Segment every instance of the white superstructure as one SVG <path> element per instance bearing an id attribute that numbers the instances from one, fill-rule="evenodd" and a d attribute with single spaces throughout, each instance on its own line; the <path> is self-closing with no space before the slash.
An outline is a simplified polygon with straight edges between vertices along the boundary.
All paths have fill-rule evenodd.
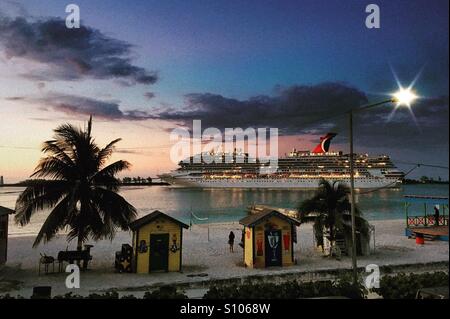
<path id="1" fill-rule="evenodd" d="M 266 174 L 264 169 L 268 164 L 262 163 L 258 160 L 249 158 L 247 154 L 214 154 L 215 161 L 204 161 L 202 157 L 195 156 L 180 162 L 177 170 L 158 176 L 163 180 L 171 184 L 186 187 L 219 188 L 317 188 L 321 179 L 325 179 L 332 182 L 336 181 L 348 184 L 350 183 L 349 166 L 349 155 L 341 152 L 328 152 L 331 139 L 336 135 L 331 132 L 321 139 L 321 143 L 312 151 L 300 151 L 294 150 L 285 157 L 278 159 L 278 168 Z M 397 187 L 404 176 L 394 165 L 388 156 L 370 156 L 366 154 L 354 154 L 355 180 L 355 188 L 366 188 Z"/>

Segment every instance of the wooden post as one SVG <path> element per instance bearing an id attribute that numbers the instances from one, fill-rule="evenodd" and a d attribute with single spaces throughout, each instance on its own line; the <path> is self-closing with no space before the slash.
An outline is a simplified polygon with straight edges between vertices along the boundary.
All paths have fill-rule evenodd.
<path id="1" fill-rule="evenodd" d="M 445 205 L 442 205 L 442 214 L 443 226 L 445 223 Z M 439 224 L 439 221 L 438 222 Z"/>
<path id="2" fill-rule="evenodd" d="M 356 212 L 355 205 L 355 197 L 354 174 L 353 143 L 353 112 L 354 111 L 350 110 L 349 115 L 349 129 L 350 151 L 349 157 L 350 165 L 350 192 L 351 214 L 352 252 L 352 269 L 353 285 L 356 286 L 358 282 L 357 273 L 357 258 L 356 253 L 357 255 L 356 244 L 356 231 L 355 210 Z"/>
<path id="3" fill-rule="evenodd" d="M 424 225 L 427 226 L 427 205 L 428 204 L 424 203 L 424 212 L 425 210 L 424 215 Z"/>
<path id="4" fill-rule="evenodd" d="M 405 212 L 406 224 L 407 229 L 409 225 L 408 224 L 408 203 L 406 202 L 404 203 L 405 207 Z"/>

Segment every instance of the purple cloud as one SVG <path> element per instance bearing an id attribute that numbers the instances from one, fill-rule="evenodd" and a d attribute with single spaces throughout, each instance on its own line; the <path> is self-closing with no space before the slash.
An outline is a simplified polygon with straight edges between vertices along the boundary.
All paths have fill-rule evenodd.
<path id="1" fill-rule="evenodd" d="M 64 20 L 60 18 L 36 19 L 29 19 L 21 17 L 11 18 L 0 15 L 0 43 L 7 58 L 19 58 L 43 64 L 47 67 L 44 72 L 23 74 L 23 76 L 30 79 L 43 81 L 60 80 L 77 80 L 85 78 L 102 79 L 115 79 L 129 85 L 140 84 L 153 84 L 159 79 L 156 71 L 150 71 L 132 64 L 131 56 L 133 47 L 128 43 L 105 35 L 99 30 L 83 25 L 78 29 L 67 29 Z"/>

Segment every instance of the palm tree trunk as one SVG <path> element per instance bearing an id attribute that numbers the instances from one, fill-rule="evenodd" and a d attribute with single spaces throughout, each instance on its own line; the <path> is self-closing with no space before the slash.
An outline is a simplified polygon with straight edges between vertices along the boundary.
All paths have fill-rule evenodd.
<path id="1" fill-rule="evenodd" d="M 78 231 L 77 246 L 77 250 L 80 251 L 82 250 L 83 241 L 82 240 L 82 225 L 79 224 L 78 227 Z M 85 202 L 82 198 L 80 201 L 80 207 L 79 216 L 83 216 L 83 212 L 85 211 Z M 82 220 L 80 220 L 79 223 L 82 223 Z"/>
<path id="2" fill-rule="evenodd" d="M 78 236 L 77 245 L 77 250 L 80 251 L 82 250 L 82 247 L 83 243 L 81 239 L 81 235 Z"/>
<path id="3" fill-rule="evenodd" d="M 81 234 L 80 232 L 79 235 L 77 239 L 77 251 L 82 251 L 82 246 L 83 244 Z M 77 264 L 79 268 L 81 264 L 81 260 L 77 260 Z"/>
<path id="4" fill-rule="evenodd" d="M 333 248 L 335 244 L 334 228 L 333 225 L 330 225 L 330 244 L 331 248 Z"/>

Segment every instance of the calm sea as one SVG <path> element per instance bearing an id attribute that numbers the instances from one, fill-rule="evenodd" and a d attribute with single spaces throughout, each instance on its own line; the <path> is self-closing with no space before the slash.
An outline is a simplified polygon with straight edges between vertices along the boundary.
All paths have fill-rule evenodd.
<path id="1" fill-rule="evenodd" d="M 236 221 L 245 216 L 247 206 L 254 204 L 265 204 L 279 207 L 294 208 L 303 200 L 312 196 L 315 191 L 303 190 L 286 190 L 210 189 L 205 190 L 199 189 L 155 186 L 146 186 L 142 187 L 122 187 L 121 194 L 139 210 L 139 215 L 143 215 L 157 209 L 176 217 L 185 222 L 189 222 L 191 210 L 198 218 L 209 218 L 209 222 L 215 222 Z M 366 218 L 370 220 L 379 219 L 396 219 L 404 217 L 403 204 L 402 200 L 404 194 L 430 195 L 449 196 L 449 185 L 404 185 L 398 189 L 388 189 L 357 195 L 357 201 Z M 0 206 L 14 208 L 17 197 L 24 188 L 18 187 L 0 187 Z M 33 218 L 31 224 L 38 226 L 45 220 L 46 214 L 42 213 Z M 20 233 L 22 228 L 13 227 L 12 231 Z M 417 207 L 418 211 L 423 212 L 423 207 Z M 35 228 L 28 225 L 24 230 Z M 198 223 L 203 221 L 193 220 Z"/>

